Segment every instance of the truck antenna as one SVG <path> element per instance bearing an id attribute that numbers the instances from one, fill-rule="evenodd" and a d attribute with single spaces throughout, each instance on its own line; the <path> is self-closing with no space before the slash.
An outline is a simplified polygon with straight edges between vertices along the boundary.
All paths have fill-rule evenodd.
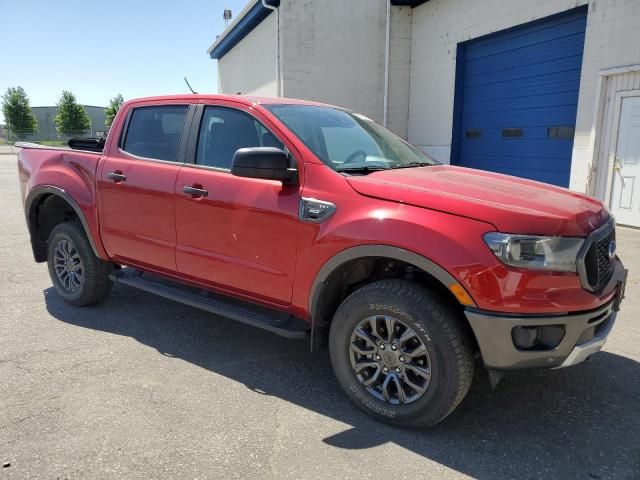
<path id="1" fill-rule="evenodd" d="M 192 94 L 197 94 L 197 92 L 193 90 L 193 89 L 189 83 L 186 77 L 184 77 L 184 81 L 185 81 L 189 89 L 191 90 Z"/>

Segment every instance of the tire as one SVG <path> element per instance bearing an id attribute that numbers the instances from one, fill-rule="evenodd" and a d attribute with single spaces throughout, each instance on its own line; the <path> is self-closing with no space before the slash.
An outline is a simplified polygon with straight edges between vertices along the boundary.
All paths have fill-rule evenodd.
<path id="1" fill-rule="evenodd" d="M 474 375 L 474 361 L 469 335 L 463 328 L 456 310 L 427 288 L 413 282 L 393 279 L 374 282 L 355 291 L 340 305 L 331 324 L 329 346 L 332 365 L 339 383 L 349 397 L 361 410 L 385 423 L 404 428 L 423 429 L 440 422 L 456 408 L 468 392 Z M 377 344 L 376 349 L 371 346 L 371 340 Z M 389 324 L 393 333 L 388 336 Z M 386 344 L 382 351 L 380 344 Z"/>
<path id="2" fill-rule="evenodd" d="M 112 268 L 111 264 L 100 259 L 95 255 L 82 226 L 75 222 L 66 222 L 57 225 L 50 234 L 47 245 L 48 270 L 54 287 L 58 293 L 67 303 L 78 306 L 84 306 L 94 304 L 106 298 L 110 292 L 112 284 L 108 276 Z"/>

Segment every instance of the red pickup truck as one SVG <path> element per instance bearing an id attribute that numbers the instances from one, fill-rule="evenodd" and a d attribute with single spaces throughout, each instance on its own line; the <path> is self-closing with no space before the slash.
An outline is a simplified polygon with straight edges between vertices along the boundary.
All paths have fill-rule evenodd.
<path id="1" fill-rule="evenodd" d="M 292 338 L 309 338 L 314 348 L 326 341 L 338 381 L 358 407 L 383 421 L 402 427 L 427 427 L 443 419 L 461 402 L 470 387 L 476 362 L 484 365 L 493 384 L 508 370 L 540 367 L 559 368 L 576 364 L 601 349 L 614 323 L 624 291 L 626 272 L 616 254 L 615 223 L 601 201 L 554 186 L 489 172 L 442 165 L 363 115 L 333 106 L 287 99 L 233 96 L 187 95 L 138 99 L 123 104 L 105 141 L 75 139 L 68 148 L 46 148 L 24 143 L 17 159 L 22 193 L 35 261 L 47 262 L 54 287 L 67 302 L 83 307 L 106 298 L 114 281 L 128 285 Z"/>

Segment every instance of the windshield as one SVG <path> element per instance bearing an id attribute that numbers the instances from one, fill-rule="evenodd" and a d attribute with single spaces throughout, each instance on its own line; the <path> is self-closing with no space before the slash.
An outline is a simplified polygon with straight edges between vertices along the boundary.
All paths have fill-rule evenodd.
<path id="1" fill-rule="evenodd" d="M 435 165 L 439 163 L 386 129 L 362 115 L 332 107 L 300 105 L 264 105 L 292 131 L 309 149 L 327 165 L 337 171 L 346 172 L 365 172 L 385 169 Z"/>

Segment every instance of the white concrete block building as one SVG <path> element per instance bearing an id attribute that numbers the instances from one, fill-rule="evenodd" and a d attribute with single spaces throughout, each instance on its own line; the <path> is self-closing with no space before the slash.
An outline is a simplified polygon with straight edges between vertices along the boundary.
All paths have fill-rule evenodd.
<path id="1" fill-rule="evenodd" d="M 552 183 L 597 196 L 607 203 L 619 222 L 640 227 L 640 0 L 376 0 L 252 0 L 210 47 L 207 53 L 219 62 L 219 92 L 302 98 L 340 105 L 360 112 L 387 126 L 440 161 L 468 167 L 486 169 Z"/>

